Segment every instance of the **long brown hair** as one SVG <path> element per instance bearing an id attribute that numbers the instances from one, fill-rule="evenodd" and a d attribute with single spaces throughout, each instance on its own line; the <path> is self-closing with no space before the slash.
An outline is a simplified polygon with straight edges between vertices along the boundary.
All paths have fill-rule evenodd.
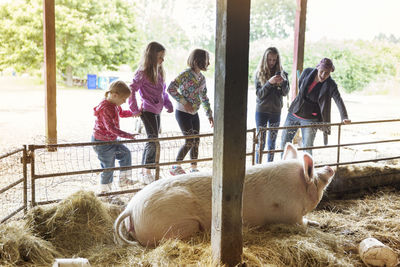
<path id="1" fill-rule="evenodd" d="M 275 73 L 282 70 L 280 55 L 278 49 L 275 47 L 270 47 L 265 50 L 265 51 L 257 67 L 255 75 L 257 79 L 259 79 L 262 84 L 265 84 L 271 77 L 275 75 Z M 277 60 L 274 69 L 269 70 L 267 60 L 269 54 L 273 55 L 277 55 Z"/>
<path id="2" fill-rule="evenodd" d="M 153 84 L 157 84 L 158 80 L 158 75 L 160 74 L 163 80 L 165 79 L 165 72 L 162 65 L 158 66 L 157 62 L 158 60 L 157 56 L 159 52 L 165 51 L 165 50 L 164 46 L 157 42 L 150 42 L 147 46 L 140 64 L 139 70 L 143 70 L 146 76 Z"/>

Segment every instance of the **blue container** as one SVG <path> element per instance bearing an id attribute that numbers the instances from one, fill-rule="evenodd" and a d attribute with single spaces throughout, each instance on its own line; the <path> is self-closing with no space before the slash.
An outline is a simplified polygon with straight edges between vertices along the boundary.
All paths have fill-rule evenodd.
<path id="1" fill-rule="evenodd" d="M 90 89 L 96 89 L 97 87 L 97 83 L 96 85 L 97 79 L 97 75 L 93 74 L 87 74 L 87 88 Z"/>
<path id="2" fill-rule="evenodd" d="M 98 88 L 105 90 L 108 88 L 108 78 L 103 76 L 99 76 L 97 80 L 98 82 Z"/>
<path id="3" fill-rule="evenodd" d="M 111 83 L 116 80 L 118 80 L 118 77 L 113 76 L 109 76 L 109 83 Z"/>

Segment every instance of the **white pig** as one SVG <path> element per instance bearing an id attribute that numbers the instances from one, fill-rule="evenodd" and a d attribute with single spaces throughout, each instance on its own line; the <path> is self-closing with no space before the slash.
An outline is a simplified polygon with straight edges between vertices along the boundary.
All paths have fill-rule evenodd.
<path id="1" fill-rule="evenodd" d="M 182 239 L 192 236 L 197 232 L 211 229 L 212 183 L 212 173 L 191 173 L 173 177 L 161 179 L 150 184 L 137 193 L 131 200 L 125 209 L 114 222 L 114 229 L 117 239 L 130 244 L 137 244 L 137 242 L 127 240 L 122 233 L 122 223 L 125 219 L 126 229 L 134 239 L 144 246 L 156 246 L 162 238 L 175 238 Z M 296 149 L 292 144 L 288 143 L 285 148 L 282 161 L 253 166 L 246 169 L 243 194 L 243 224 L 252 227 L 273 223 L 302 224 L 311 223 L 302 217 L 316 207 L 322 197 L 324 190 L 329 184 L 334 174 L 333 170 L 327 166 L 316 171 L 314 167 L 313 158 L 305 152 L 300 159 Z"/>

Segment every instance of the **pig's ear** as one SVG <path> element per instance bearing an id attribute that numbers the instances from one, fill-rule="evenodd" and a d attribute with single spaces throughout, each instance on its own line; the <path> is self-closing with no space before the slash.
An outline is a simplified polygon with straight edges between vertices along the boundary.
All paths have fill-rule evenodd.
<path id="1" fill-rule="evenodd" d="M 298 157 L 297 150 L 292 143 L 286 143 L 285 148 L 284 150 L 282 159 L 284 160 L 291 159 L 297 159 Z"/>
<path id="2" fill-rule="evenodd" d="M 314 173 L 314 165 L 313 160 L 310 154 L 306 153 L 303 156 L 303 162 L 305 179 L 307 183 L 311 183 L 313 181 Z"/>

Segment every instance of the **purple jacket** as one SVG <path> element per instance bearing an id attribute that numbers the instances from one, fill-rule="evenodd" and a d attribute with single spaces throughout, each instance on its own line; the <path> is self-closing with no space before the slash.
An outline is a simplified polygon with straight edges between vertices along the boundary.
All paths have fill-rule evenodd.
<path id="1" fill-rule="evenodd" d="M 172 112 L 173 106 L 166 92 L 166 85 L 161 76 L 159 75 L 157 84 L 154 84 L 149 81 L 146 76 L 142 70 L 138 70 L 135 74 L 135 76 L 130 87 L 132 89 L 132 93 L 129 99 L 129 106 L 134 116 L 135 115 L 139 114 L 142 110 L 145 111 L 151 112 L 155 114 L 160 114 L 164 106 L 168 111 Z M 141 107 L 139 108 L 137 103 L 136 96 L 138 90 L 141 97 Z"/>

